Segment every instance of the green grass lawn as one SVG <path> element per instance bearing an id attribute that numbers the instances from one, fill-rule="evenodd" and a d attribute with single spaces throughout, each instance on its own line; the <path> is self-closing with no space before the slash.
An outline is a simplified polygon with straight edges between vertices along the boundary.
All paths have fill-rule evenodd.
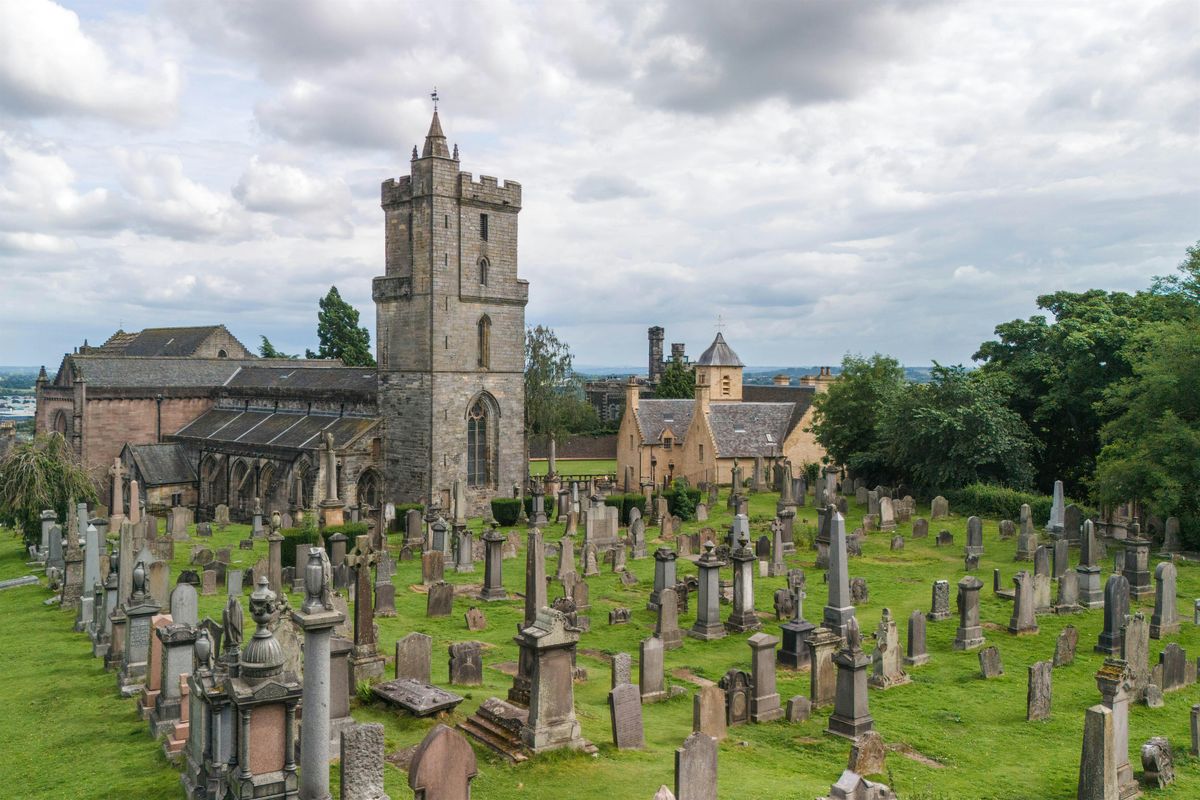
<path id="1" fill-rule="evenodd" d="M 992 596 L 991 570 L 1000 567 L 1006 587 L 1021 565 L 1012 561 L 1016 540 L 999 541 L 995 521 L 987 521 L 979 576 L 984 582 L 982 613 L 988 643 L 999 645 L 1006 675 L 986 683 L 979 677 L 977 653 L 952 651 L 957 618 L 928 625 L 930 664 L 909 670 L 912 683 L 869 695 L 876 728 L 889 744 L 909 747 L 919 758 L 891 752 L 883 778 L 904 798 L 1066 799 L 1075 797 L 1084 709 L 1100 701 L 1093 676 L 1104 658 L 1093 651 L 1104 613 L 1039 617 L 1040 633 L 1016 638 L 1005 631 L 1012 605 Z M 33 798 L 179 798 L 177 776 L 134 713 L 134 701 L 117 699 L 114 677 L 91 658 L 85 635 L 71 632 L 71 615 L 41 605 L 48 592 L 38 586 L 0 591 L 0 686 L 5 712 L 0 715 L 0 795 Z M 706 643 L 686 638 L 683 648 L 666 653 L 668 683 L 689 689 L 685 696 L 645 707 L 646 749 L 618 753 L 611 747 L 607 703 L 609 668 L 603 654 L 624 651 L 636 656 L 638 641 L 652 633 L 654 618 L 644 607 L 653 572 L 653 559 L 627 562 L 642 582 L 627 589 L 609 572 L 590 580 L 592 632 L 583 635 L 577 662 L 589 670 L 589 680 L 575 685 L 576 708 L 586 737 L 601 747 L 597 757 L 571 753 L 549 754 L 514 768 L 478 747 L 479 772 L 472 795 L 483 800 L 526 798 L 649 799 L 660 784 L 673 784 L 673 751 L 691 731 L 691 684 L 685 671 L 716 681 L 729 667 L 750 668 L 746 634 Z M 825 793 L 845 766 L 849 743 L 822 733 L 829 712 L 824 709 L 804 724 L 775 723 L 737 727 L 720 746 L 719 791 L 722 799 L 809 800 Z M 849 571 L 868 580 L 871 600 L 857 609 L 864 635 L 873 632 L 886 605 L 902 627 L 912 609 L 928 610 L 931 581 L 942 578 L 955 582 L 963 575 L 964 518 L 933 524 L 928 540 L 908 540 L 904 552 L 890 552 L 888 534 L 872 534 Z M 487 631 L 468 633 L 462 616 L 472 603 L 459 597 L 451 619 L 426 619 L 425 595 L 410 588 L 419 582 L 420 562 L 401 562 L 396 576 L 398 617 L 379 620 L 381 650 L 391 658 L 396 640 L 414 630 L 434 636 L 434 681 L 448 680 L 448 644 L 473 638 L 486 643 L 485 666 L 517 659 L 513 637 L 522 610 L 520 598 L 485 605 Z M 1183 798 L 1200 796 L 1200 760 L 1187 756 L 1189 708 L 1200 699 L 1200 686 L 1167 695 L 1164 709 L 1131 709 L 1131 761 L 1140 772 L 1139 745 L 1152 735 L 1166 735 L 1175 747 L 1177 780 L 1173 787 L 1146 797 Z M 1057 633 L 1068 623 L 1080 629 L 1076 663 L 1054 670 L 1053 713 L 1047 722 L 1024 721 L 1028 665 L 1052 657 Z M 374 705 L 354 707 L 356 719 L 384 723 L 388 752 L 419 742 L 436 720 L 417 720 Z M 1200 596 L 1200 564 L 1179 564 L 1179 596 L 1185 622 L 1177 640 L 1193 658 L 1200 654 L 1200 630 L 1190 623 L 1191 599 Z M 511 678 L 488 666 L 483 687 L 450 687 L 467 698 L 444 722 L 454 725 L 489 696 L 504 696 Z M 788 564 L 805 568 L 808 578 L 807 618 L 819 620 L 826 593 L 811 550 L 802 546 Z M 777 497 L 757 494 L 749 502 L 754 535 L 767 531 Z M 15 537 L 3 539 L 0 579 L 27 574 Z M 779 670 L 778 689 L 783 699 L 808 692 L 809 675 Z M 412 798 L 404 772 L 386 765 L 387 791 L 394 800 Z M 511 594 L 522 590 L 524 556 L 504 562 L 504 581 Z M 754 584 L 758 609 L 771 609 L 771 595 L 783 579 L 761 579 Z M 218 547 L 246 535 L 245 526 L 234 526 L 203 544 Z M 607 612 L 618 605 L 633 609 L 629 625 L 608 626 Z M 816 512 L 801 508 L 798 537 L 812 537 Z M 943 526 L 955 534 L 954 548 L 935 549 L 932 538 Z M 233 557 L 249 567 L 266 551 L 264 542 L 253 552 L 233 550 Z M 201 614 L 219 615 L 221 596 L 201 598 Z M 730 520 L 722 504 L 707 524 L 722 532 Z M 189 545 L 179 544 L 172 575 L 187 566 Z M 453 583 L 479 583 L 483 565 L 472 575 L 446 574 Z M 1152 663 L 1167 642 L 1151 641 Z M 765 618 L 767 632 L 780 633 L 772 614 Z M 680 559 L 679 574 L 693 574 L 695 566 Z M 694 622 L 695 599 L 680 626 Z M 559 538 L 563 526 L 550 525 L 547 538 Z M 859 520 L 864 510 L 851 505 L 850 520 Z"/>
<path id="2" fill-rule="evenodd" d="M 569 475 L 612 474 L 617 470 L 616 459 L 586 459 L 568 460 L 559 458 L 556 462 L 556 469 L 560 474 Z M 547 474 L 548 468 L 548 461 L 544 459 L 530 460 L 530 474 L 534 476 L 543 476 Z"/>

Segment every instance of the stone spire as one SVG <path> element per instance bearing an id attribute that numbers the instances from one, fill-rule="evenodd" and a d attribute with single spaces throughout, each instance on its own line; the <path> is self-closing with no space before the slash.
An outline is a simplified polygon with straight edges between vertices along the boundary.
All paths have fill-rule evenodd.
<path id="1" fill-rule="evenodd" d="M 447 145 L 446 138 L 442 130 L 438 114 L 435 109 L 429 131 L 426 137 L 422 154 L 422 158 L 434 157 L 451 158 Z"/>

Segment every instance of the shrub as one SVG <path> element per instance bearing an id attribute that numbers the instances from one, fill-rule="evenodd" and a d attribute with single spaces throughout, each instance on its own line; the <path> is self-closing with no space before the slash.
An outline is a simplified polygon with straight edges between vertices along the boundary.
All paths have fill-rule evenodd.
<path id="1" fill-rule="evenodd" d="M 1021 504 L 1029 504 L 1036 528 L 1049 519 L 1053 498 L 1049 496 L 1025 492 L 998 485 L 975 483 L 945 494 L 950 504 L 951 511 L 960 515 L 974 515 L 1018 521 L 1020 517 Z M 1079 506 L 1085 519 L 1096 516 L 1096 509 L 1064 497 L 1064 504 L 1074 503 Z"/>
<path id="2" fill-rule="evenodd" d="M 640 493 L 628 493 L 626 494 L 613 494 L 606 497 L 604 501 L 605 505 L 618 508 L 619 512 L 619 521 L 622 525 L 627 524 L 629 517 L 630 509 L 637 508 L 641 513 L 645 514 L 645 505 L 646 499 L 644 495 Z"/>
<path id="3" fill-rule="evenodd" d="M 367 522 L 348 522 L 340 525 L 328 526 L 324 528 L 322 532 L 327 541 L 329 537 L 339 533 L 345 535 L 350 542 L 354 542 L 357 536 L 366 535 L 369 531 L 369 526 Z"/>
<path id="4" fill-rule="evenodd" d="M 491 499 L 491 506 L 493 515 L 498 523 L 503 526 L 510 526 L 515 524 L 518 520 L 520 512 L 520 499 L 516 498 L 499 497 Z"/>
<path id="5" fill-rule="evenodd" d="M 290 566 L 302 569 L 306 564 L 296 564 L 296 545 L 313 544 L 317 541 L 318 532 L 313 515 L 306 515 L 306 522 L 302 527 L 281 529 L 280 533 L 285 538 L 281 545 L 281 566 L 286 567 Z"/>
<path id="6" fill-rule="evenodd" d="M 701 500 L 701 491 L 697 488 L 693 488 L 683 481 L 676 481 L 670 488 L 660 493 L 660 496 L 665 497 L 668 503 L 668 508 L 671 514 L 685 520 L 694 519 L 696 506 Z"/>
<path id="7" fill-rule="evenodd" d="M 388 533 L 405 532 L 405 519 L 408 511 L 415 510 L 423 514 L 424 510 L 424 505 L 420 503 L 404 503 L 395 505 L 395 516 L 389 527 Z"/>

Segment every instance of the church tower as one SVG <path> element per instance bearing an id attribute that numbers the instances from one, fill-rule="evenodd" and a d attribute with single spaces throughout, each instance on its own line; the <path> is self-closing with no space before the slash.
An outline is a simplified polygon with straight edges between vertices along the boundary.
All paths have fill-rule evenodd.
<path id="1" fill-rule="evenodd" d="M 405 502 L 445 501 L 457 480 L 465 487 L 471 513 L 480 514 L 493 496 L 510 496 L 513 484 L 524 479 L 524 310 L 528 300 L 528 283 L 518 278 L 517 219 L 521 206 L 521 184 L 482 175 L 476 183 L 470 173 L 460 171 L 457 144 L 451 154 L 436 109 L 420 155 L 414 146 L 409 176 L 383 181 L 381 203 L 385 217 L 385 275 L 374 279 L 373 297 L 377 307 L 379 410 L 384 420 L 384 465 L 387 495 Z"/>

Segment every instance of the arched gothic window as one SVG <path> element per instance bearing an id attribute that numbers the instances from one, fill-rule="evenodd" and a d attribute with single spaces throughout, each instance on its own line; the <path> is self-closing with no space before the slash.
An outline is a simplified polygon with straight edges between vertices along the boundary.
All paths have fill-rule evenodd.
<path id="1" fill-rule="evenodd" d="M 494 451 L 492 446 L 494 421 L 495 417 L 488 401 L 485 397 L 479 397 L 470 407 L 467 417 L 467 470 L 468 487 L 485 487 L 493 485 L 494 481 L 493 467 Z"/>
<path id="2" fill-rule="evenodd" d="M 365 504 L 373 509 L 379 507 L 379 488 L 378 477 L 374 470 L 366 470 L 360 476 L 357 483 L 357 500 L 360 505 Z"/>
<path id="3" fill-rule="evenodd" d="M 70 426 L 65 411 L 59 410 L 54 417 L 54 431 L 66 437 Z"/>
<path id="4" fill-rule="evenodd" d="M 478 351 L 478 367 L 485 368 L 490 368 L 490 334 L 491 322 L 489 317 L 485 315 L 481 317 L 477 325 L 477 331 L 478 341 L 477 345 Z"/>
<path id="5" fill-rule="evenodd" d="M 489 260 L 485 257 L 480 259 L 478 263 L 479 279 L 479 283 L 483 286 L 488 286 Z"/>

